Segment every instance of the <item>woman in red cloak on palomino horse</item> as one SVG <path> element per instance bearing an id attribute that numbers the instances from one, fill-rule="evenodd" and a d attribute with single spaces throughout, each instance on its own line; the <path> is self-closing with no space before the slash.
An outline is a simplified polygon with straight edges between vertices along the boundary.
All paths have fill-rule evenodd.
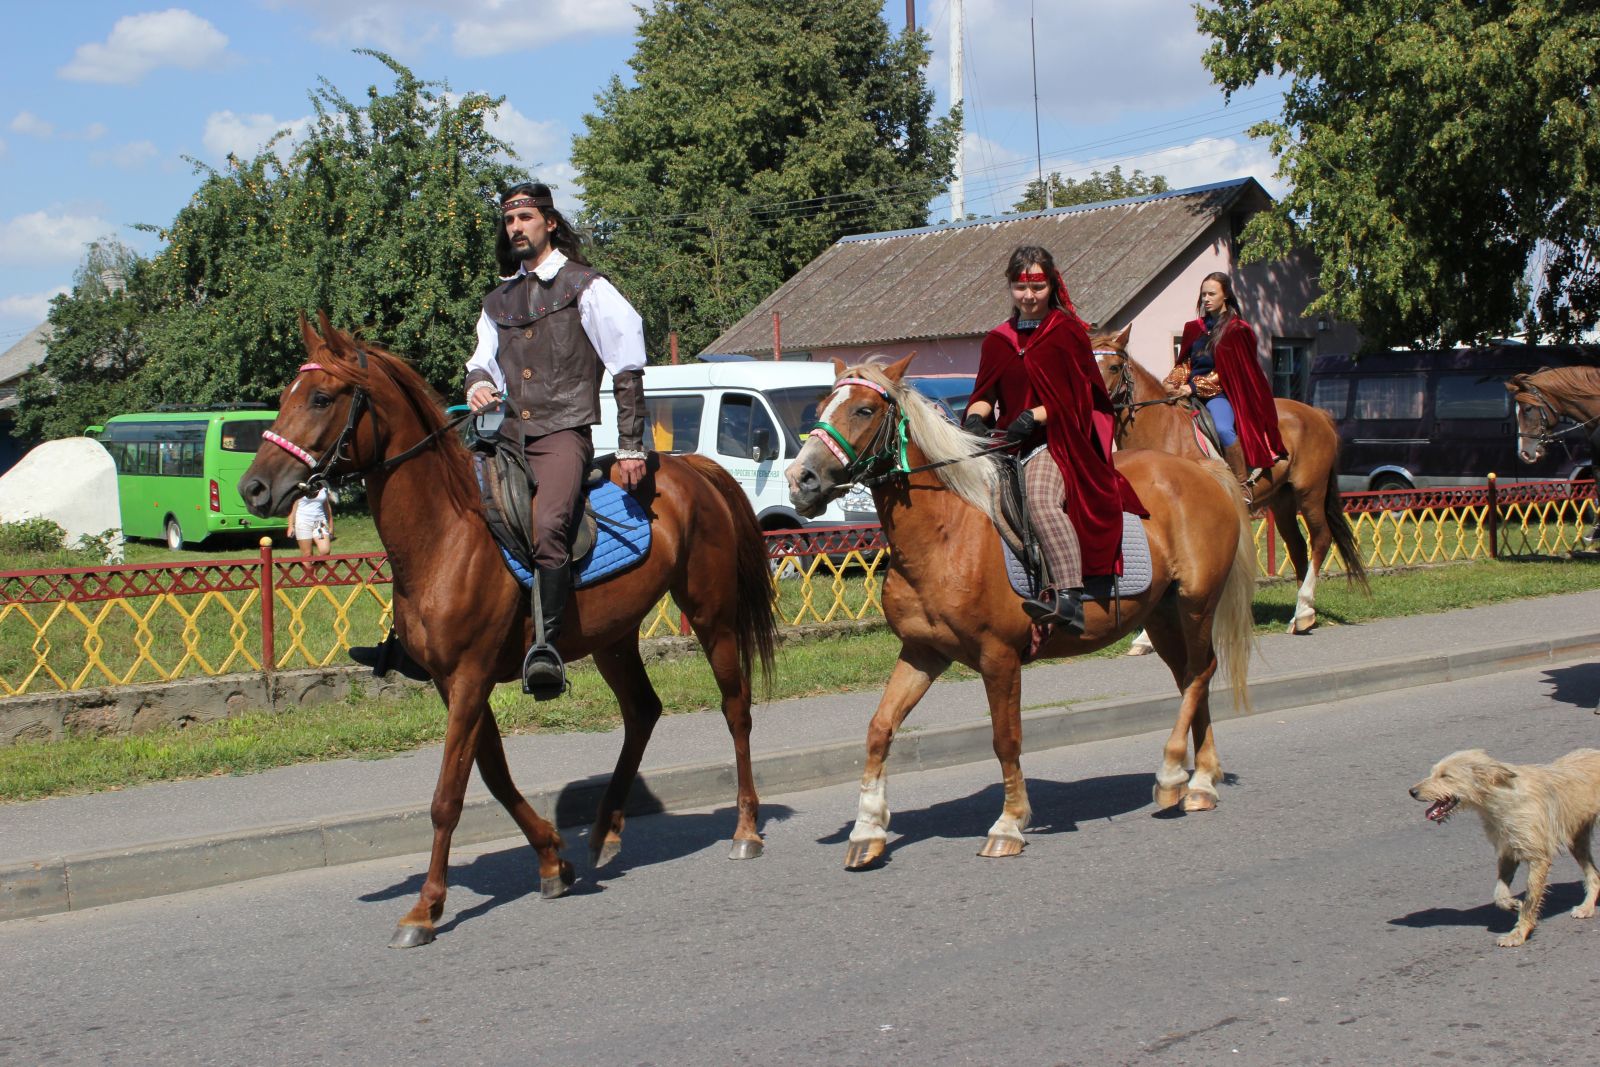
<path id="1" fill-rule="evenodd" d="M 1229 274 L 1214 271 L 1203 280 L 1197 303 L 1198 317 L 1185 324 L 1176 363 L 1164 382 L 1171 395 L 1196 397 L 1204 404 L 1216 428 L 1226 462 L 1245 490 L 1247 502 L 1252 501 L 1255 481 L 1288 456 L 1279 431 L 1277 411 L 1268 382 L 1259 364 L 1257 334 L 1242 317 Z"/>
<path id="2" fill-rule="evenodd" d="M 1005 433 L 1026 458 L 1023 470 L 1030 515 L 1041 544 L 1050 588 L 1022 604 L 1032 619 L 1083 633 L 1084 575 L 1121 574 L 1122 512 L 1147 514 L 1128 480 L 1112 466 L 1113 409 L 1093 354 L 1086 326 L 1076 313 L 1050 252 L 1040 247 L 1022 245 L 1011 254 L 1006 273 L 1014 308 L 1008 319 L 989 333 L 981 348 L 980 364 L 963 425 L 968 432 L 985 435 L 998 419 L 1009 419 Z"/>

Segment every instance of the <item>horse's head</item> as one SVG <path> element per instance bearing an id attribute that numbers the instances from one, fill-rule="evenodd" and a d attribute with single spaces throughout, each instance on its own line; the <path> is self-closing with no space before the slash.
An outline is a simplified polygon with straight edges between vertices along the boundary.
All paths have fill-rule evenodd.
<path id="1" fill-rule="evenodd" d="M 1135 364 L 1127 352 L 1127 346 L 1131 333 L 1131 324 L 1114 333 L 1098 334 L 1091 336 L 1092 349 L 1106 388 L 1116 404 L 1132 398 L 1135 384 Z"/>
<path id="2" fill-rule="evenodd" d="M 376 443 L 366 439 L 373 433 L 372 420 L 360 418 L 367 405 L 365 386 L 367 376 L 366 355 L 349 337 L 333 329 L 325 313 L 319 311 L 320 336 L 302 315 L 300 322 L 308 359 L 280 397 L 277 418 L 263 437 L 263 443 L 255 459 L 239 481 L 238 491 L 251 512 L 259 517 L 287 514 L 293 500 L 313 485 L 360 468 L 356 456 L 376 456 Z"/>
<path id="3" fill-rule="evenodd" d="M 1517 439 L 1519 458 L 1526 463 L 1535 463 L 1544 457 L 1546 444 L 1560 419 L 1560 414 L 1535 380 L 1542 371 L 1513 375 L 1504 385 L 1514 402 L 1518 430 Z"/>
<path id="4" fill-rule="evenodd" d="M 843 493 L 849 485 L 892 464 L 895 448 L 896 402 L 893 395 L 914 356 L 883 367 L 865 365 L 849 368 L 835 359 L 836 383 L 821 405 L 817 421 L 798 457 L 785 470 L 792 505 L 805 518 L 820 514 L 829 502 Z"/>

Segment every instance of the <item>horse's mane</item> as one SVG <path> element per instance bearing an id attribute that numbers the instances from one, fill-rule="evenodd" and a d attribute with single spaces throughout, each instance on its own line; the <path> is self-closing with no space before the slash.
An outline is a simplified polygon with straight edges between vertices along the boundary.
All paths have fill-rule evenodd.
<path id="1" fill-rule="evenodd" d="M 927 456 L 931 463 L 977 456 L 985 451 L 986 443 L 949 422 L 928 398 L 913 387 L 890 379 L 877 363 L 865 363 L 851 368 L 845 373 L 871 381 L 887 389 L 906 419 L 909 436 Z M 986 458 L 974 461 L 949 463 L 934 470 L 946 487 L 993 520 L 1003 521 L 999 515 L 999 470 L 993 459 Z"/>
<path id="2" fill-rule="evenodd" d="M 1515 375 L 1509 380 L 1520 388 L 1527 384 L 1532 384 L 1555 399 L 1577 400 L 1591 397 L 1600 392 L 1600 368 L 1583 365 L 1561 367 L 1544 367 L 1532 373 Z"/>
<path id="3" fill-rule="evenodd" d="M 349 333 L 324 326 L 323 338 L 333 358 L 322 362 L 322 369 L 339 381 L 364 388 L 375 397 L 385 391 L 394 391 L 405 402 L 427 435 L 440 430 L 447 424 L 440 399 L 424 378 L 403 358 L 377 346 L 359 342 Z M 481 512 L 481 499 L 470 469 L 470 458 L 455 433 L 440 433 L 434 447 L 441 454 L 446 494 L 459 511 L 468 514 Z M 381 406 L 374 404 L 374 418 L 382 420 L 386 416 Z M 366 355 L 366 367 L 361 365 L 357 350 Z"/>

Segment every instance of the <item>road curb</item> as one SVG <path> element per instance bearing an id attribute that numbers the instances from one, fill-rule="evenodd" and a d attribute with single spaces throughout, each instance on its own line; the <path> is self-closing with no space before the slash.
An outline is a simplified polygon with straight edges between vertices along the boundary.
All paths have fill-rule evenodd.
<path id="1" fill-rule="evenodd" d="M 46 915 L 238 882 L 263 876 L 428 851 L 432 834 L 427 804 L 330 819 L 272 826 L 100 852 L 48 857 L 0 866 L 0 921 Z M 1213 717 L 1223 720 L 1576 659 L 1600 658 L 1600 629 L 1366 663 L 1356 667 L 1310 670 L 1265 678 L 1251 684 L 1251 711 L 1236 710 L 1219 688 Z M 1025 750 L 1036 751 L 1171 728 L 1176 695 L 1145 695 L 1035 708 L 1024 712 Z M 752 759 L 757 785 L 765 796 L 856 781 L 864 763 L 861 737 L 772 753 Z M 734 766 L 730 760 L 675 766 L 640 775 L 628 813 L 645 814 L 731 802 L 735 789 Z M 894 764 L 900 771 L 934 769 L 993 758 L 992 733 L 987 720 L 904 732 L 896 738 Z M 564 829 L 588 825 L 607 777 L 533 788 L 526 794 L 535 809 Z M 453 843 L 469 846 L 516 836 L 519 832 L 498 803 L 484 796 L 467 802 Z"/>

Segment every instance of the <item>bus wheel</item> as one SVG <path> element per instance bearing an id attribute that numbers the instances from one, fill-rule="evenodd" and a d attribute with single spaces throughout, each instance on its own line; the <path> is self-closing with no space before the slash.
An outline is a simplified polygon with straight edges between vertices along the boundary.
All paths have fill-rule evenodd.
<path id="1" fill-rule="evenodd" d="M 166 521 L 165 528 L 165 539 L 167 547 L 174 552 L 183 549 L 184 540 L 181 526 L 175 518 L 169 516 Z"/>

